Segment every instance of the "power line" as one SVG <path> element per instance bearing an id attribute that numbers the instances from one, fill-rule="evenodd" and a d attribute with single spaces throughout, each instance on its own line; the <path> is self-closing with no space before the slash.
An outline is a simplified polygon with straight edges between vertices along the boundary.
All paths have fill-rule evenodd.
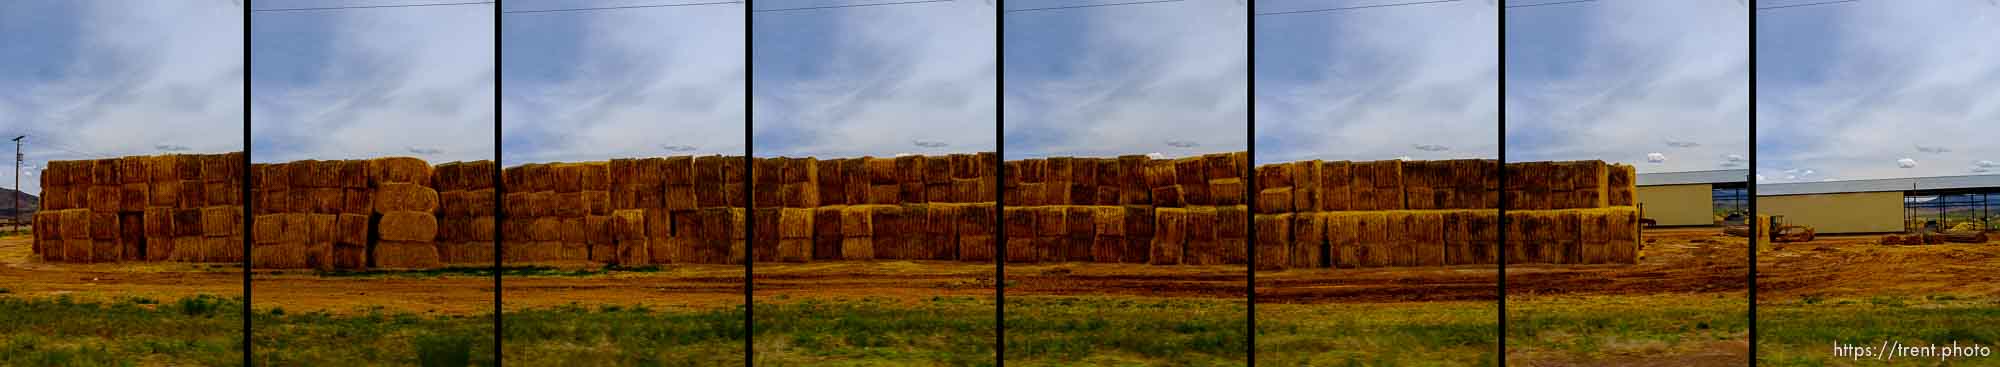
<path id="1" fill-rule="evenodd" d="M 1003 12 L 1017 12 L 1040 11 L 1071 9 L 1130 5 L 1149 4 L 1158 3 L 1179 2 L 1185 0 L 1152 0 L 1150 1 L 1140 1 L 1120 3 L 1112 3 L 1096 4 L 1080 5 L 1062 6 L 1006 10 Z"/>
<path id="2" fill-rule="evenodd" d="M 844 8 L 880 6 L 916 4 L 944 2 L 949 2 L 955 0 L 923 0 L 921 1 L 907 1 L 878 3 L 837 5 L 789 8 L 757 9 L 750 10 L 753 12 L 773 12 L 796 11 L 814 10 Z"/>
<path id="3" fill-rule="evenodd" d="M 580 8 L 550 9 L 526 10 L 503 11 L 502 13 L 516 14 L 527 13 L 575 12 L 582 11 L 614 10 L 619 9 L 653 8 L 670 7 L 681 7 L 732 4 L 742 4 L 744 1 L 719 1 L 715 2 L 691 3 L 623 6 Z"/>
<path id="4" fill-rule="evenodd" d="M 1596 0 L 1574 0 L 1570 1 L 1563 1 L 1543 3 L 1528 4 L 1504 6 L 1504 8 L 1518 8 L 1533 7 L 1557 5 L 1571 4 L 1598 1 Z"/>
<path id="5" fill-rule="evenodd" d="M 496 3 L 492 1 L 477 2 L 441 3 L 419 4 L 381 5 L 359 6 L 323 7 L 297 8 L 252 9 L 251 12 L 280 12 L 313 11 L 353 9 L 392 8 L 419 7 L 450 6 L 468 5 L 489 4 Z"/>
<path id="6" fill-rule="evenodd" d="M 1361 9 L 1391 7 L 1430 4 L 1456 2 L 1461 0 L 1435 0 L 1427 1 L 1371 5 L 1303 10 L 1262 13 L 1254 14 L 1257 16 L 1280 15 L 1310 13 L 1331 12 Z"/>
<path id="7" fill-rule="evenodd" d="M 1827 1 L 1811 3 L 1796 4 L 1756 8 L 1756 10 L 1766 10 L 1788 8 L 1812 6 L 1857 2 L 1860 0 L 1837 0 L 1835 1 Z"/>

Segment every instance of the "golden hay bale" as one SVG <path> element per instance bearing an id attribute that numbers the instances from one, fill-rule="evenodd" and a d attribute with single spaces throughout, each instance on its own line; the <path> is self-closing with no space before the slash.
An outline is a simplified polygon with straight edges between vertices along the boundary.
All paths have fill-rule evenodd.
<path id="1" fill-rule="evenodd" d="M 927 184 L 924 185 L 924 195 L 926 202 L 935 203 L 956 203 L 954 188 L 951 183 L 939 184 Z"/>
<path id="2" fill-rule="evenodd" d="M 920 182 L 906 182 L 897 185 L 899 194 L 898 198 L 901 203 L 923 203 L 928 202 L 925 196 L 925 186 Z"/>
<path id="3" fill-rule="evenodd" d="M 1038 183 L 1021 183 L 1014 191 L 1009 193 L 1008 201 L 1008 205 L 1033 206 L 1051 205 L 1051 201 L 1047 196 L 1049 191 L 1046 187 L 1046 183 Z"/>
<path id="4" fill-rule="evenodd" d="M 1041 187 L 1045 192 L 1041 195 L 1044 205 L 1075 205 L 1076 201 L 1071 196 L 1074 184 L 1069 182 L 1044 182 Z"/>
<path id="5" fill-rule="evenodd" d="M 692 158 L 692 164 L 694 183 L 697 187 L 713 187 L 724 183 L 723 173 L 724 165 L 727 158 L 717 155 L 697 156 Z M 628 170 L 624 176 L 619 175 L 617 168 L 618 160 L 613 161 L 611 180 L 615 184 L 629 182 L 634 182 L 632 177 L 636 172 Z"/>
<path id="6" fill-rule="evenodd" d="M 409 183 L 426 185 L 430 182 L 431 166 L 426 162 L 420 159 L 411 157 L 387 157 L 373 159 L 368 161 L 370 184 L 376 186 L 389 183 Z M 431 252 L 434 257 L 435 251 L 432 247 Z"/>
<path id="7" fill-rule="evenodd" d="M 149 182 L 149 168 L 147 164 L 150 158 L 145 156 L 130 156 L 115 159 L 116 170 L 119 171 L 119 184 L 125 184 L 144 183 Z M 230 176 L 224 175 L 218 175 L 217 179 L 225 178 Z"/>
<path id="8" fill-rule="evenodd" d="M 894 205 L 901 203 L 901 189 L 900 185 L 894 184 L 878 184 L 869 186 L 864 203 L 874 205 Z"/>
<path id="9" fill-rule="evenodd" d="M 428 269 L 441 267 L 442 263 L 436 246 L 428 241 L 416 242 L 382 241 L 376 245 L 373 259 L 376 267 L 387 269 Z"/>
<path id="10" fill-rule="evenodd" d="M 229 206 L 210 206 L 201 208 L 202 218 L 201 222 L 203 226 L 202 234 L 206 236 L 229 236 L 238 235 L 242 226 L 241 215 L 241 207 Z"/>
<path id="11" fill-rule="evenodd" d="M 778 211 L 777 231 L 779 238 L 794 239 L 811 239 L 814 232 L 813 220 L 814 216 L 812 209 L 801 209 L 787 208 Z"/>
<path id="12" fill-rule="evenodd" d="M 1544 253 L 1546 262 L 1556 264 L 1575 264 L 1580 263 L 1581 218 L 1581 210 L 1561 210 L 1554 213 L 1554 224 L 1551 234 L 1550 241 L 1545 242 Z"/>
<path id="13" fill-rule="evenodd" d="M 216 182 L 212 181 L 204 184 L 205 188 L 205 194 L 203 200 L 207 205 L 242 205 L 240 187 L 232 182 Z M 142 196 L 137 202 L 142 205 L 146 202 Z M 145 191 L 137 191 L 140 195 L 144 195 Z"/>
<path id="14" fill-rule="evenodd" d="M 1072 157 L 1049 157 L 1044 161 L 1043 182 L 1074 182 L 1073 162 L 1077 159 Z"/>
<path id="15" fill-rule="evenodd" d="M 668 185 L 663 188 L 662 208 L 673 210 L 691 210 L 701 207 L 697 188 L 691 185 Z M 606 208 L 616 208 L 610 192 L 600 191 L 585 191 L 586 200 L 601 200 Z M 596 210 L 594 205 L 592 210 Z"/>
<path id="16" fill-rule="evenodd" d="M 92 220 L 91 212 L 87 209 L 69 209 L 65 210 L 53 211 L 60 217 L 59 222 L 66 224 L 57 229 L 62 232 L 60 238 L 71 240 L 87 240 L 92 239 Z"/>
<path id="17" fill-rule="evenodd" d="M 385 241 L 426 242 L 433 241 L 437 234 L 437 219 L 428 212 L 402 211 L 382 213 L 376 228 L 378 238 Z"/>
<path id="18" fill-rule="evenodd" d="M 1254 261 L 1254 268 L 1260 270 L 1275 270 L 1287 268 L 1291 262 L 1291 226 L 1294 215 L 1290 214 L 1260 214 L 1253 217 L 1252 224 L 1257 232 L 1256 247 L 1257 255 Z"/>
<path id="19" fill-rule="evenodd" d="M 992 202 L 968 204 L 960 208 L 956 231 L 962 236 L 972 235 L 979 236 L 993 235 L 996 231 L 996 207 Z"/>
<path id="20" fill-rule="evenodd" d="M 1036 262 L 1039 258 L 1039 251 L 1034 245 L 1037 215 L 1028 208 L 1024 207 L 1006 207 L 1000 209 L 1004 226 L 1001 231 L 1008 237 L 1004 245 L 1005 249 L 1005 262 Z"/>
<path id="21" fill-rule="evenodd" d="M 566 244 L 576 244 L 581 245 L 586 243 L 587 230 L 584 217 L 572 217 L 570 218 L 561 218 L 557 219 L 557 233 L 558 241 Z"/>
<path id="22" fill-rule="evenodd" d="M 1323 164 L 1317 160 L 1310 160 L 1288 163 L 1284 165 L 1289 169 L 1293 185 L 1293 202 L 1290 206 L 1295 212 L 1314 212 L 1322 210 L 1323 199 L 1319 197 L 1321 185 L 1320 181 Z"/>
<path id="23" fill-rule="evenodd" d="M 400 211 L 431 212 L 437 210 L 439 198 L 435 190 L 415 184 L 403 183 L 387 183 L 377 187 L 372 196 L 374 202 L 372 206 L 377 213 Z M 326 189 L 331 193 L 344 193 L 338 189 Z"/>
<path id="24" fill-rule="evenodd" d="M 827 206 L 807 210 L 812 211 L 813 245 L 810 259 L 836 260 L 840 258 L 840 240 L 844 237 L 842 233 L 842 212 L 845 207 L 837 206 Z"/>
<path id="25" fill-rule="evenodd" d="M 209 237 L 202 240 L 206 245 L 210 252 L 207 261 L 212 262 L 239 263 L 243 261 L 245 249 L 241 237 Z"/>
<path id="26" fill-rule="evenodd" d="M 1287 257 L 1288 262 L 1284 267 L 1291 268 L 1316 268 L 1325 267 L 1324 258 L 1327 252 L 1326 231 L 1326 220 L 1327 216 L 1319 213 L 1301 213 L 1294 216 L 1290 228 L 1291 243 Z"/>
<path id="27" fill-rule="evenodd" d="M 843 166 L 849 160 L 841 159 L 815 160 L 816 178 L 808 184 L 815 185 L 817 199 L 823 205 L 843 205 L 850 204 L 847 194 L 846 184 L 848 179 Z"/>
<path id="28" fill-rule="evenodd" d="M 115 158 L 103 159 L 91 160 L 91 177 L 90 184 L 99 186 L 116 185 L 122 184 L 122 180 L 119 176 L 119 160 Z"/>
<path id="29" fill-rule="evenodd" d="M 143 213 L 118 213 L 119 231 L 118 239 L 122 248 L 122 256 L 120 260 L 133 261 L 145 261 L 144 232 Z"/>
<path id="30" fill-rule="evenodd" d="M 1142 175 L 1144 187 L 1151 188 L 1156 188 L 1178 184 L 1179 176 L 1176 166 L 1169 160 L 1154 160 L 1148 159 L 1143 166 Z"/>
<path id="31" fill-rule="evenodd" d="M 182 208 L 174 210 L 173 215 L 174 237 L 193 236 L 202 236 L 204 228 L 202 221 L 202 212 L 200 208 Z"/>
<path id="32" fill-rule="evenodd" d="M 1606 258 L 1606 263 L 1625 264 L 1636 264 L 1639 259 L 1640 241 L 1639 211 L 1635 208 L 1629 206 L 1611 207 L 1606 210 L 1606 225 L 1609 232 L 1607 243 L 1603 252 Z"/>
<path id="33" fill-rule="evenodd" d="M 855 159 L 861 166 L 861 171 L 851 170 L 846 171 L 851 176 L 861 172 L 861 177 L 866 178 L 869 185 L 877 185 L 894 184 L 898 183 L 896 172 L 896 162 L 891 158 L 860 157 Z"/>
<path id="34" fill-rule="evenodd" d="M 1066 239 L 1062 245 L 1063 261 L 1091 261 L 1092 257 L 1091 246 L 1094 240 L 1096 223 L 1094 208 L 1086 206 L 1069 206 L 1063 208 Z"/>
<path id="35" fill-rule="evenodd" d="M 1181 186 L 1177 185 L 1167 185 L 1163 186 L 1157 186 L 1152 188 L 1152 203 L 1158 207 L 1182 207 L 1186 206 L 1185 196 Z"/>
<path id="36" fill-rule="evenodd" d="M 1292 204 L 1294 203 L 1293 196 L 1293 188 L 1289 187 L 1279 187 L 1275 188 L 1268 188 L 1260 191 L 1257 197 L 1257 208 L 1259 213 L 1266 214 L 1287 213 L 1293 211 Z"/>
<path id="37" fill-rule="evenodd" d="M 921 238 L 922 229 L 920 216 L 910 210 L 922 206 L 875 206 L 870 209 L 871 222 L 874 227 L 874 257 L 880 259 L 914 259 L 916 249 L 909 246 L 911 238 Z"/>
<path id="38" fill-rule="evenodd" d="M 840 161 L 840 170 L 844 180 L 840 183 L 845 204 L 852 205 L 865 204 L 869 202 L 873 186 L 871 174 L 864 158 L 855 158 Z"/>
<path id="39" fill-rule="evenodd" d="M 130 183 L 119 186 L 120 190 L 119 211 L 128 212 L 137 212 L 144 211 L 148 203 L 148 197 L 149 189 L 146 183 Z"/>
<path id="40" fill-rule="evenodd" d="M 843 237 L 873 237 L 874 227 L 871 206 L 854 205 L 839 208 L 841 215 L 840 226 Z"/>
<path id="41" fill-rule="evenodd" d="M 1240 178 L 1213 179 L 1208 182 L 1208 197 L 1214 205 L 1228 206 L 1233 205 L 1242 205 L 1246 204 L 1245 198 L 1250 196 L 1247 191 L 1247 186 Z"/>
<path id="42" fill-rule="evenodd" d="M 1412 212 L 1407 219 L 1403 239 L 1413 250 L 1417 266 L 1441 266 L 1446 265 L 1446 245 L 1445 240 L 1446 222 L 1443 212 L 1433 211 Z"/>
<path id="43" fill-rule="evenodd" d="M 122 191 L 121 186 L 114 184 L 112 185 L 95 185 L 90 187 L 90 199 L 88 207 L 93 211 L 104 212 L 116 212 L 122 207 Z"/>
<path id="44" fill-rule="evenodd" d="M 588 214 L 590 210 L 582 192 L 558 192 L 553 195 L 553 201 L 549 207 L 550 215 L 560 217 L 567 218 L 580 217 Z"/>
<path id="45" fill-rule="evenodd" d="M 1218 210 L 1214 207 L 1206 206 L 1193 206 L 1186 209 L 1186 221 L 1184 226 L 1185 236 L 1185 241 L 1183 245 L 1182 264 L 1195 265 L 1216 265 L 1225 263 L 1226 252 L 1222 249 L 1217 239 Z"/>
<path id="46" fill-rule="evenodd" d="M 1358 266 L 1363 267 L 1381 267 L 1394 265 L 1393 249 L 1395 245 L 1391 235 L 1396 232 L 1388 212 L 1359 212 L 1351 215 L 1356 257 Z"/>
<path id="47" fill-rule="evenodd" d="M 802 183 L 789 183 L 785 185 L 782 191 L 784 199 L 784 206 L 790 208 L 812 208 L 820 205 L 818 187 L 812 183 L 800 182 Z M 950 196 L 948 194 L 940 195 L 941 198 Z"/>
<path id="48" fill-rule="evenodd" d="M 551 190 L 561 193 L 566 193 L 579 192 L 583 190 L 583 178 L 585 169 L 584 165 L 565 163 L 551 164 L 548 172 L 552 175 L 550 179 Z"/>
<path id="49" fill-rule="evenodd" d="M 1036 183 L 1045 181 L 1046 169 L 1046 161 L 1042 159 L 1026 159 L 1022 160 L 1012 161 L 1005 162 L 1004 169 L 1006 170 L 1005 174 L 1011 182 L 1008 184 L 1031 183 Z"/>
<path id="50" fill-rule="evenodd" d="M 776 260 L 776 248 L 780 238 L 778 232 L 780 208 L 758 208 L 750 211 L 757 224 L 750 229 L 754 235 L 749 238 L 751 246 L 749 249 L 756 262 L 767 262 Z"/>
<path id="51" fill-rule="evenodd" d="M 56 210 L 71 209 L 75 207 L 69 203 L 70 195 L 68 187 L 54 186 L 44 183 L 41 195 L 41 206 L 40 210 Z M 46 170 L 44 175 L 47 175 Z"/>
<path id="52" fill-rule="evenodd" d="M 1185 157 L 1169 161 L 1174 167 L 1175 178 L 1174 183 L 1181 187 L 1183 199 L 1188 205 L 1211 205 L 1212 203 L 1208 187 L 1206 161 L 1204 157 L 1198 156 L 1194 157 Z"/>
<path id="53" fill-rule="evenodd" d="M 1636 175 L 1634 166 L 1620 164 L 1608 167 L 1606 199 L 1606 206 L 1631 206 L 1636 205 Z"/>
<path id="54" fill-rule="evenodd" d="M 1187 236 L 1188 210 L 1176 208 L 1158 208 L 1153 211 L 1156 231 L 1149 255 L 1150 263 L 1156 265 L 1173 265 L 1181 263 Z"/>
<path id="55" fill-rule="evenodd" d="M 692 185 L 697 183 L 696 164 L 696 157 L 686 156 L 674 156 L 660 159 L 658 164 L 660 183 L 670 185 Z M 616 176 L 609 170 L 610 164 L 592 163 L 593 168 L 586 170 L 584 178 L 584 190 L 606 190 L 613 184 L 629 181 L 631 176 Z M 599 175 L 604 176 L 605 183 L 599 184 L 593 182 L 593 175 Z"/>
<path id="56" fill-rule="evenodd" d="M 1603 209 L 1587 209 L 1579 212 L 1580 221 L 1579 226 L 1579 236 L 1576 253 L 1578 257 L 1575 263 L 1586 264 L 1600 264 L 1609 263 L 1610 259 L 1607 247 L 1610 241 L 1610 216 L 1608 211 Z"/>
<path id="57" fill-rule="evenodd" d="M 174 182 L 154 182 L 154 184 L 146 184 L 146 203 L 160 207 L 172 207 L 172 205 L 180 205 L 180 180 L 174 180 Z"/>
<path id="58" fill-rule="evenodd" d="M 994 200 L 994 186 L 992 180 L 974 178 L 972 179 L 953 179 L 951 184 L 952 202 L 966 203 L 989 202 Z"/>
<path id="59" fill-rule="evenodd" d="M 253 268 L 266 269 L 303 269 L 312 267 L 310 258 L 312 257 L 308 244 L 302 242 L 296 243 L 260 244 L 253 247 L 251 254 L 251 264 Z M 177 242 L 182 238 L 176 238 Z M 203 247 L 199 245 L 195 247 Z"/>
<path id="60" fill-rule="evenodd" d="M 922 162 L 918 164 L 921 174 L 921 181 L 928 184 L 937 184 L 948 183 L 952 178 L 951 156 L 920 156 Z M 786 182 L 799 182 L 795 180 L 790 180 Z"/>
<path id="61" fill-rule="evenodd" d="M 1327 212 L 1318 215 L 1324 227 L 1323 232 L 1325 247 L 1325 259 L 1324 266 L 1336 268 L 1353 268 L 1362 266 L 1365 251 L 1361 245 L 1359 231 L 1361 212 Z"/>

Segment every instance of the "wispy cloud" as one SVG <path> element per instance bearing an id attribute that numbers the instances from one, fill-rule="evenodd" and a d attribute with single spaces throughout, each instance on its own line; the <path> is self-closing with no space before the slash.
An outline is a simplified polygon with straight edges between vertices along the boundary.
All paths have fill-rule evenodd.
<path id="1" fill-rule="evenodd" d="M 0 78 L 0 132 L 10 133 L 0 140 L 26 134 L 22 147 L 28 163 L 21 176 L 32 177 L 48 161 L 181 152 L 217 153 L 243 150 L 243 29 L 241 9 L 225 1 L 96 1 L 0 1 Z M 23 179 L 22 191 L 39 193 L 39 179 Z M 0 176 L 12 175 L 14 170 L 0 170 Z"/>
<path id="2" fill-rule="evenodd" d="M 1057 155 L 1102 156 L 1154 152 L 1175 156 L 1246 149 L 1248 142 L 1248 61 L 1246 7 L 1231 1 L 1203 0 L 1077 10 L 1007 14 L 1007 82 L 1004 86 L 1007 154 L 1012 158 Z"/>
<path id="3" fill-rule="evenodd" d="M 1411 6 L 1367 9 L 1343 13 L 1320 13 L 1259 17 L 1257 25 L 1257 159 L 1263 163 L 1309 159 L 1377 160 L 1410 156 L 1418 159 L 1495 158 L 1499 152 L 1497 6 L 1469 1 Z M 1276 1 L 1259 4 L 1260 12 L 1308 9 L 1327 5 Z"/>
<path id="4" fill-rule="evenodd" d="M 345 159 L 413 154 L 412 146 L 439 150 L 438 154 L 421 157 L 432 161 L 489 160 L 493 158 L 495 71 L 492 5 L 478 5 L 258 14 L 258 36 L 254 38 L 252 107 L 253 159 L 262 163 L 307 159 Z"/>

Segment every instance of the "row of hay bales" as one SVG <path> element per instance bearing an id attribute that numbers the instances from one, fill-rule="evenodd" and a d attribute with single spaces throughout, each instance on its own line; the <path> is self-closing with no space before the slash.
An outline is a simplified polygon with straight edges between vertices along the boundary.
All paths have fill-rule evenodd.
<path id="1" fill-rule="evenodd" d="M 1506 164 L 1508 181 L 1505 188 L 1508 198 L 1508 210 L 1547 210 L 1604 208 L 1636 205 L 1636 172 L 1634 166 L 1619 164 L 1608 164 L 1602 161 L 1561 161 L 1557 162 L 1519 162 Z"/>
<path id="2" fill-rule="evenodd" d="M 389 157 L 364 160 L 305 160 L 281 163 L 255 164 L 250 167 L 253 207 L 256 215 L 252 232 L 251 266 L 258 268 L 311 268 L 325 270 L 349 270 L 375 268 L 402 269 L 436 268 L 444 264 L 439 242 L 463 244 L 466 239 L 441 235 L 439 184 L 461 187 L 475 180 L 461 177 L 448 179 L 453 182 L 433 182 L 448 176 L 435 175 L 432 165 L 418 158 Z M 491 213 L 491 200 L 487 200 L 483 211 Z M 472 205 L 454 199 L 453 205 Z M 460 167 L 465 163 L 452 163 L 449 167 Z"/>
<path id="3" fill-rule="evenodd" d="M 573 163 L 526 164 L 501 170 L 508 191 L 505 196 L 506 215 L 501 221 L 504 262 L 515 264 L 562 262 L 590 262 L 627 265 L 678 263 L 722 264 L 740 262 L 743 255 L 746 194 L 744 183 L 745 160 L 739 156 L 676 156 Z"/>
<path id="4" fill-rule="evenodd" d="M 957 204 L 993 202 L 996 195 L 994 173 L 996 155 L 991 152 L 931 156 L 907 155 L 890 158 L 863 157 L 838 159 L 792 158 L 785 157 L 758 159 L 755 167 L 757 208 L 792 208 L 809 209 L 824 206 L 863 205 L 893 205 L 938 203 Z"/>
<path id="5" fill-rule="evenodd" d="M 1302 213 L 1329 211 L 1491 209 L 1499 207 L 1499 164 L 1497 160 L 1464 159 L 1431 161 L 1399 160 L 1369 161 L 1326 161 L 1314 160 L 1262 165 L 1256 168 L 1257 207 L 1260 214 Z"/>
<path id="6" fill-rule="evenodd" d="M 1245 188 L 1249 165 L 1247 152 L 1217 153 L 1174 159 L 1156 159 L 1142 155 L 1128 155 L 1112 158 L 1056 157 L 1008 161 L 1004 163 L 1007 172 L 1001 184 L 1009 207 L 1064 206 L 1144 206 L 1174 208 L 1196 206 L 1228 206 L 1245 205 Z"/>
<path id="7" fill-rule="evenodd" d="M 72 262 L 153 261 L 197 262 L 233 262 L 242 260 L 241 241 L 241 175 L 245 162 L 242 152 L 219 154 L 184 154 L 50 162 L 42 172 L 41 207 L 33 219 L 34 240 L 31 251 L 48 261 Z"/>

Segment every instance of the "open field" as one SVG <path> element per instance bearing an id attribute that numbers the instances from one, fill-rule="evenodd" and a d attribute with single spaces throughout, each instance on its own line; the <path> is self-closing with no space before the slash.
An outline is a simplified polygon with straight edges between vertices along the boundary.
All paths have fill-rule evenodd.
<path id="1" fill-rule="evenodd" d="M 1672 228 L 1644 230 L 1640 262 L 1633 265 L 1585 266 L 1512 265 L 1508 267 L 1508 357 L 1511 365 L 1738 366 L 1748 362 L 1748 239 L 1723 235 L 1720 228 Z"/>
<path id="2" fill-rule="evenodd" d="M 1996 243 L 1911 246 L 1883 246 L 1872 236 L 1824 236 L 1809 242 L 1775 244 L 1774 250 L 1759 254 L 1759 354 L 1760 366 L 1881 365 L 1885 361 L 1834 356 L 1831 347 L 1835 342 L 1878 347 L 1884 340 L 1911 345 L 1974 343 L 1991 348 L 2000 343 L 2000 331 L 1986 325 L 2000 324 L 2000 273 L 2000 248 Z M 1952 364 L 2000 364 L 2000 356 L 1954 360 Z"/>

